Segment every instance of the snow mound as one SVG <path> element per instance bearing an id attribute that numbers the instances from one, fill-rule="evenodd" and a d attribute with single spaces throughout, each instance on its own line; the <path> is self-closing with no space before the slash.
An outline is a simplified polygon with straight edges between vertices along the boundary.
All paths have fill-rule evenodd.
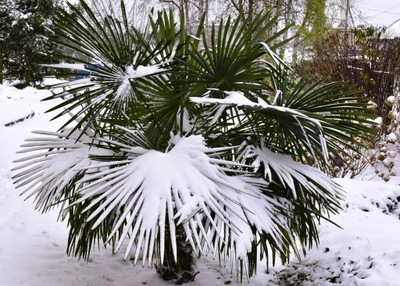
<path id="1" fill-rule="evenodd" d="M 34 117 L 34 115 L 38 113 L 42 113 L 47 109 L 44 108 L 45 104 L 39 105 L 40 100 L 47 96 L 51 95 L 51 91 L 38 90 L 32 87 L 28 87 L 22 90 L 10 86 L 0 85 L 0 101 L 1 109 L 0 126 L 10 127 L 18 123 L 30 118 Z"/>
<path id="2" fill-rule="evenodd" d="M 288 266 L 278 269 L 271 280 L 271 285 L 376 285 L 399 285 L 400 261 L 400 250 L 398 246 L 400 239 L 399 217 L 400 187 L 396 185 L 379 182 L 370 182 L 340 179 L 336 181 L 343 186 L 347 191 L 346 199 L 343 203 L 343 212 L 331 218 L 336 223 L 342 228 L 323 222 L 320 229 L 320 246 L 312 248 L 302 260 L 294 260 Z"/>

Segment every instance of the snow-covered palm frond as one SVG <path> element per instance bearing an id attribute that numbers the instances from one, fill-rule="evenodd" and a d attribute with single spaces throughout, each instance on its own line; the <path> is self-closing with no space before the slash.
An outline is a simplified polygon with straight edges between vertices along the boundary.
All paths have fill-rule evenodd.
<path id="1" fill-rule="evenodd" d="M 248 146 L 242 155 L 242 159 L 247 159 L 252 158 L 252 165 L 258 170 L 262 164 L 264 175 L 267 181 L 271 182 L 278 178 L 280 184 L 291 191 L 294 199 L 297 200 L 300 195 L 301 199 L 305 194 L 300 192 L 306 190 L 306 195 L 325 198 L 328 201 L 332 200 L 331 204 L 336 204 L 335 199 L 343 197 L 342 188 L 319 170 L 313 167 L 294 161 L 290 156 L 272 151 L 264 146 L 260 147 Z M 296 184 L 300 184 L 303 188 L 299 188 Z"/>
<path id="2" fill-rule="evenodd" d="M 50 110 L 61 110 L 56 117 L 62 116 L 67 112 L 74 111 L 74 116 L 63 127 L 67 126 L 73 121 L 81 117 L 83 121 L 77 123 L 77 127 L 84 131 L 84 122 L 115 120 L 111 115 L 115 109 L 126 110 L 135 106 L 137 101 L 146 100 L 147 94 L 142 90 L 154 85 L 151 78 L 157 77 L 157 85 L 166 85 L 166 78 L 157 75 L 166 73 L 174 55 L 176 47 L 174 22 L 163 22 L 164 33 L 172 38 L 158 42 L 154 41 L 154 35 L 158 35 L 157 25 L 147 31 L 140 31 L 127 22 L 127 15 L 123 14 L 121 18 L 114 18 L 109 15 L 102 18 L 92 12 L 86 2 L 81 0 L 82 10 L 70 5 L 72 13 L 62 10 L 57 12 L 54 19 L 55 33 L 55 41 L 60 45 L 75 50 L 77 54 L 71 57 L 63 57 L 69 61 L 74 60 L 74 64 L 63 63 L 48 66 L 61 70 L 65 76 L 73 76 L 75 80 L 53 86 L 54 94 L 46 99 L 52 99 L 60 97 L 68 99 L 54 107 Z M 122 2 L 122 12 L 126 13 Z M 168 18 L 165 14 L 158 17 Z"/>
<path id="3" fill-rule="evenodd" d="M 304 254 L 307 247 L 312 247 L 314 243 L 318 243 L 319 238 L 317 222 L 321 219 L 329 220 L 330 213 L 336 213 L 341 209 L 339 202 L 344 196 L 342 188 L 328 177 L 320 170 L 295 161 L 289 155 L 273 151 L 267 147 L 262 142 L 261 147 L 252 146 L 250 145 L 246 147 L 241 155 L 241 159 L 254 167 L 256 172 L 260 174 L 270 183 L 268 192 L 264 192 L 266 196 L 271 196 L 276 200 L 282 203 L 285 207 L 280 209 L 281 215 L 287 219 L 287 224 L 291 226 L 291 234 L 297 239 L 293 240 L 289 239 L 288 248 L 292 249 L 296 256 L 299 256 L 299 246 L 301 246 Z M 296 247 L 297 241 L 299 238 L 300 244 Z"/>
<path id="4" fill-rule="evenodd" d="M 86 173 L 94 173 L 86 176 L 79 182 L 87 185 L 80 193 L 82 197 L 74 204 L 89 202 L 84 211 L 92 210 L 88 221 L 95 219 L 93 229 L 111 214 L 117 214 L 109 239 L 118 238 L 117 250 L 122 246 L 128 236 L 130 237 L 125 256 L 128 256 L 133 246 L 136 248 L 134 260 L 135 264 L 142 253 L 144 265 L 147 261 L 150 266 L 154 255 L 158 248 L 161 261 L 163 261 L 166 244 L 172 245 L 174 260 L 178 259 L 177 254 L 176 239 L 177 227 L 182 226 L 193 249 L 202 252 L 208 249 L 217 254 L 223 245 L 228 257 L 234 259 L 245 259 L 257 237 L 257 233 L 269 233 L 278 246 L 284 242 L 280 231 L 286 228 L 277 215 L 276 207 L 279 203 L 262 194 L 262 190 L 267 186 L 265 181 L 242 174 L 228 175 L 226 167 L 240 164 L 215 158 L 211 155 L 222 150 L 206 148 L 203 136 L 191 136 L 186 138 L 174 137 L 170 143 L 173 148 L 166 152 L 145 149 L 137 146 L 127 147 L 122 150 L 128 154 L 126 160 L 94 164 L 86 168 Z M 166 241 L 166 233 L 170 233 L 170 241 Z M 93 172 L 101 168 L 105 169 L 99 172 Z"/>
<path id="5" fill-rule="evenodd" d="M 80 185 L 76 182 L 83 176 L 83 168 L 93 163 L 88 154 L 100 154 L 104 155 L 108 153 L 106 150 L 102 150 L 95 148 L 91 148 L 88 144 L 92 140 L 88 135 L 80 137 L 78 141 L 74 134 L 68 137 L 65 136 L 69 133 L 68 129 L 63 132 L 57 132 L 37 131 L 33 133 L 43 136 L 25 140 L 29 142 L 22 145 L 23 149 L 19 153 L 33 153 L 33 154 L 15 161 L 15 163 L 21 163 L 12 170 L 18 172 L 13 177 L 17 186 L 25 189 L 24 194 L 28 194 L 28 198 L 34 196 L 37 208 L 43 211 L 46 211 L 57 203 L 74 195 L 73 190 L 78 189 Z"/>
<path id="6" fill-rule="evenodd" d="M 258 97 L 256 102 L 249 100 L 241 91 L 225 91 L 226 97 L 222 98 L 196 97 L 190 97 L 190 101 L 200 104 L 218 104 L 223 109 L 227 106 L 232 106 L 246 108 L 253 112 L 253 111 L 259 113 L 264 117 L 284 123 L 291 132 L 297 134 L 297 139 L 304 141 L 304 145 L 312 155 L 315 155 L 313 145 L 316 140 L 313 138 L 319 138 L 319 144 L 316 146 L 324 156 L 326 161 L 328 160 L 328 155 L 326 143 L 322 126 L 319 120 L 309 116 L 297 110 L 281 106 L 273 105 L 269 104 L 262 99 Z M 232 119 L 232 124 L 236 124 L 240 122 L 240 118 Z M 219 109 L 214 116 L 220 116 L 222 112 Z M 237 116 L 245 118 L 245 114 L 243 113 Z M 214 117 L 211 122 L 215 122 L 219 119 Z"/>
<path id="7" fill-rule="evenodd" d="M 274 96 L 273 104 L 279 106 L 289 109 L 299 111 L 305 115 L 319 122 L 322 128 L 327 149 L 336 157 L 340 158 L 351 155 L 345 150 L 353 150 L 350 152 L 356 152 L 364 147 L 363 142 L 374 140 L 376 133 L 368 123 L 370 116 L 367 110 L 367 100 L 363 100 L 359 90 L 351 88 L 342 82 L 328 82 L 322 81 L 312 82 L 308 79 L 299 77 L 295 75 L 282 64 L 275 66 L 271 63 L 267 63 L 271 88 L 278 96 Z M 326 161 L 326 152 L 315 152 L 316 156 L 308 157 L 303 151 L 307 147 L 306 142 L 297 140 L 297 135 L 287 131 L 287 126 L 277 121 L 272 121 L 265 125 L 265 129 L 269 130 L 271 136 L 265 140 L 271 145 L 276 145 L 292 154 L 309 164 L 316 164 L 328 172 Z M 320 139 L 316 137 L 312 143 L 317 145 Z"/>
<path id="8" fill-rule="evenodd" d="M 143 78 L 161 73 L 166 70 L 160 67 L 169 63 L 167 62 L 144 66 L 142 64 L 135 67 L 136 63 L 134 62 L 123 67 L 114 67 L 110 70 L 111 63 L 105 64 L 95 64 L 91 65 L 81 64 L 71 64 L 67 63 L 57 64 L 49 64 L 44 66 L 57 69 L 77 70 L 85 75 L 81 77 L 88 77 L 85 79 L 80 79 L 80 78 L 70 82 L 57 84 L 52 86 L 55 90 L 60 88 L 64 88 L 64 90 L 55 94 L 50 98 L 61 97 L 67 97 L 78 90 L 86 89 L 90 88 L 91 92 L 97 94 L 89 104 L 93 105 L 103 100 L 112 100 L 114 105 L 118 106 L 124 103 L 131 102 L 136 100 L 136 96 L 133 89 L 131 87 L 130 83 L 136 79 Z M 107 83 L 109 89 L 101 89 L 101 84 L 103 84 Z M 109 96 L 113 93 L 113 97 Z"/>

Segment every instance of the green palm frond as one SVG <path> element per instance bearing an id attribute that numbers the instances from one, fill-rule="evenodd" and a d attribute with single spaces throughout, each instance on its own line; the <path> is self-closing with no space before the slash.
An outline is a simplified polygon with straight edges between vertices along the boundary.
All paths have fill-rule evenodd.
<path id="1" fill-rule="evenodd" d="M 85 129 L 84 123 L 91 124 L 96 121 L 102 123 L 113 118 L 117 123 L 122 124 L 123 118 L 116 120 L 114 109 L 125 110 L 138 101 L 146 100 L 146 96 L 141 87 L 155 84 L 146 79 L 166 71 L 176 48 L 174 26 L 162 25 L 167 30 L 172 30 L 169 35 L 171 39 L 163 38 L 163 42 L 153 43 L 153 38 L 160 30 L 142 32 L 127 23 L 126 14 L 122 22 L 107 15 L 101 22 L 85 2 L 81 0 L 82 10 L 70 5 L 71 13 L 62 10 L 57 13 L 54 20 L 54 24 L 56 28 L 54 41 L 63 46 L 77 52 L 77 57 L 67 57 L 63 55 L 59 55 L 62 59 L 81 63 L 80 67 L 75 64 L 67 64 L 51 65 L 51 67 L 72 71 L 71 75 L 80 75 L 79 72 L 85 71 L 84 76 L 88 73 L 87 78 L 73 81 L 67 84 L 58 85 L 54 88 L 64 87 L 64 91 L 53 95 L 47 99 L 53 99 L 57 97 L 68 97 L 69 99 L 57 105 L 49 111 L 64 109 L 55 117 L 60 117 L 73 110 L 75 114 L 63 127 L 80 118 L 75 130 L 79 128 Z M 164 78 L 158 77 L 157 81 L 162 81 L 161 86 L 166 86 Z M 160 19 L 159 23 L 167 16 L 159 15 Z"/>
<path id="2" fill-rule="evenodd" d="M 212 24 L 210 36 L 203 31 L 201 42 L 201 50 L 196 46 L 190 50 L 190 59 L 180 62 L 185 68 L 185 74 L 187 78 L 186 87 L 190 96 L 200 96 L 211 89 L 226 91 L 235 90 L 245 92 L 250 94 L 253 91 L 259 91 L 263 84 L 262 80 L 265 76 L 265 70 L 259 65 L 259 61 L 266 52 L 259 43 L 262 40 L 268 42 L 272 41 L 275 37 L 266 37 L 267 32 L 276 21 L 269 13 L 257 14 L 254 18 L 243 19 L 238 16 L 234 21 L 229 16 L 226 21 L 222 20 L 217 24 Z M 220 97 L 221 93 L 212 93 L 213 96 Z M 280 33 L 287 29 L 283 29 Z"/>
<path id="3" fill-rule="evenodd" d="M 282 69 L 282 66 L 274 67 L 270 65 L 271 75 L 271 89 L 275 92 L 274 105 L 283 107 L 300 112 L 312 120 L 318 121 L 322 129 L 328 152 L 334 154 L 338 157 L 347 155 L 345 150 L 356 152 L 363 147 L 363 142 L 367 142 L 374 139 L 376 135 L 370 119 L 372 114 L 367 109 L 367 99 L 360 98 L 359 90 L 351 89 L 342 82 L 325 83 L 322 81 L 312 83 L 308 80 L 291 76 L 287 71 Z M 266 144 L 275 145 L 305 162 L 311 157 L 320 166 L 327 165 L 324 163 L 325 157 L 324 152 L 318 151 L 311 154 L 309 149 L 311 143 L 298 140 L 300 137 L 295 133 L 287 132 L 287 126 L 276 120 L 272 121 L 265 121 L 265 131 L 271 135 L 266 140 Z M 316 150 L 322 150 L 319 144 L 320 138 L 311 135 L 312 145 L 317 146 Z M 316 134 L 312 129 L 307 132 Z M 308 154 L 303 151 L 308 149 Z M 344 153 L 339 155 L 339 150 Z M 287 142 L 291 142 L 290 146 Z"/>
<path id="4" fill-rule="evenodd" d="M 91 148 L 88 144 L 93 140 L 88 129 L 84 136 L 74 133 L 70 134 L 69 129 L 62 132 L 56 132 L 38 131 L 34 133 L 42 136 L 25 140 L 29 143 L 21 145 L 24 149 L 19 153 L 34 153 L 33 155 L 14 161 L 20 164 L 12 170 L 19 171 L 13 178 L 18 187 L 24 188 L 28 198 L 34 196 L 36 204 L 36 208 L 44 212 L 59 203 L 75 195 L 75 192 L 80 189 L 79 181 L 84 175 L 83 167 L 94 163 L 89 157 L 89 153 L 106 155 L 110 151 Z"/>
<path id="5" fill-rule="evenodd" d="M 282 132 L 286 133 L 295 137 L 299 144 L 303 144 L 305 150 L 309 150 L 310 154 L 315 155 L 314 150 L 322 152 L 326 162 L 329 159 L 324 136 L 324 131 L 320 122 L 317 118 L 309 116 L 301 111 L 283 106 L 272 105 L 267 103 L 260 98 L 255 102 L 248 99 L 240 92 L 233 92 L 224 92 L 228 95 L 224 99 L 220 99 L 204 97 L 199 98 L 193 97 L 189 98 L 193 102 L 205 104 L 210 103 L 217 104 L 220 106 L 233 106 L 236 108 L 241 108 L 242 112 L 237 114 L 236 117 L 231 118 L 231 124 L 234 125 L 240 124 L 240 121 L 245 122 L 244 124 L 256 125 L 252 128 L 258 133 L 252 134 L 259 138 L 265 136 L 266 144 L 280 148 L 277 142 L 269 141 L 275 136 L 283 135 L 278 131 L 274 133 L 274 127 L 265 125 L 271 122 L 276 126 L 275 128 L 281 128 Z M 253 136 L 245 132 L 244 136 Z M 213 118 L 213 122 L 219 119 Z M 238 117 L 242 117 L 241 121 Z M 246 117 L 251 118 L 246 120 Z"/>

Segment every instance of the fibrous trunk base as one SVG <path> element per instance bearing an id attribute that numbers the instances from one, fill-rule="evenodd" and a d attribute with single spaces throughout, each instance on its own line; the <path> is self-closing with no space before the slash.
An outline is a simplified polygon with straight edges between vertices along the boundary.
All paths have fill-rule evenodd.
<path id="1" fill-rule="evenodd" d="M 176 237 L 177 249 L 177 261 L 174 261 L 174 258 L 171 244 L 167 242 L 164 255 L 164 260 L 163 264 L 159 263 L 155 265 L 156 270 L 159 275 L 165 280 L 175 280 L 175 284 L 181 284 L 193 281 L 198 272 L 195 272 L 194 268 L 195 264 L 195 259 L 192 248 L 190 244 L 186 239 L 182 229 L 179 229 Z M 170 235 L 166 235 L 166 241 L 170 241 L 169 236 Z"/>

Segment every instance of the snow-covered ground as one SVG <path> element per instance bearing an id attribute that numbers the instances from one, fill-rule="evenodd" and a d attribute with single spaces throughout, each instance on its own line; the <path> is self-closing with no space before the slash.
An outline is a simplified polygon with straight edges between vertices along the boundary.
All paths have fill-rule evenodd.
<path id="1" fill-rule="evenodd" d="M 30 88 L 22 90 L 0 85 L 0 253 L 0 285 L 39 285 L 84 286 L 119 285 L 168 285 L 169 283 L 161 280 L 153 269 L 135 266 L 129 261 L 123 261 L 122 254 L 112 255 L 109 249 L 93 250 L 91 260 L 87 262 L 66 255 L 67 228 L 65 223 L 57 221 L 57 211 L 41 214 L 35 210 L 31 199 L 26 201 L 19 194 L 12 183 L 13 160 L 18 158 L 17 152 L 24 139 L 31 137 L 30 132 L 34 130 L 55 130 L 60 124 L 56 122 L 49 122 L 51 115 L 43 113 L 55 102 L 40 102 L 42 98 L 51 95 L 49 91 Z M 323 221 L 320 227 L 320 246 L 310 250 L 305 258 L 300 262 L 294 259 L 289 265 L 270 268 L 270 274 L 266 274 L 264 265 L 260 264 L 257 276 L 243 283 L 250 285 L 369 285 L 373 286 L 400 285 L 400 177 L 393 177 L 389 182 L 375 181 L 363 181 L 343 179 L 337 180 L 348 193 L 341 213 L 331 218 L 340 228 Z M 194 282 L 188 285 L 199 286 L 238 285 L 235 276 L 231 274 L 229 269 L 219 267 L 218 262 L 208 258 L 201 258 L 196 265 L 199 272 Z M 14 125 L 8 124 L 17 120 L 22 119 Z"/>

